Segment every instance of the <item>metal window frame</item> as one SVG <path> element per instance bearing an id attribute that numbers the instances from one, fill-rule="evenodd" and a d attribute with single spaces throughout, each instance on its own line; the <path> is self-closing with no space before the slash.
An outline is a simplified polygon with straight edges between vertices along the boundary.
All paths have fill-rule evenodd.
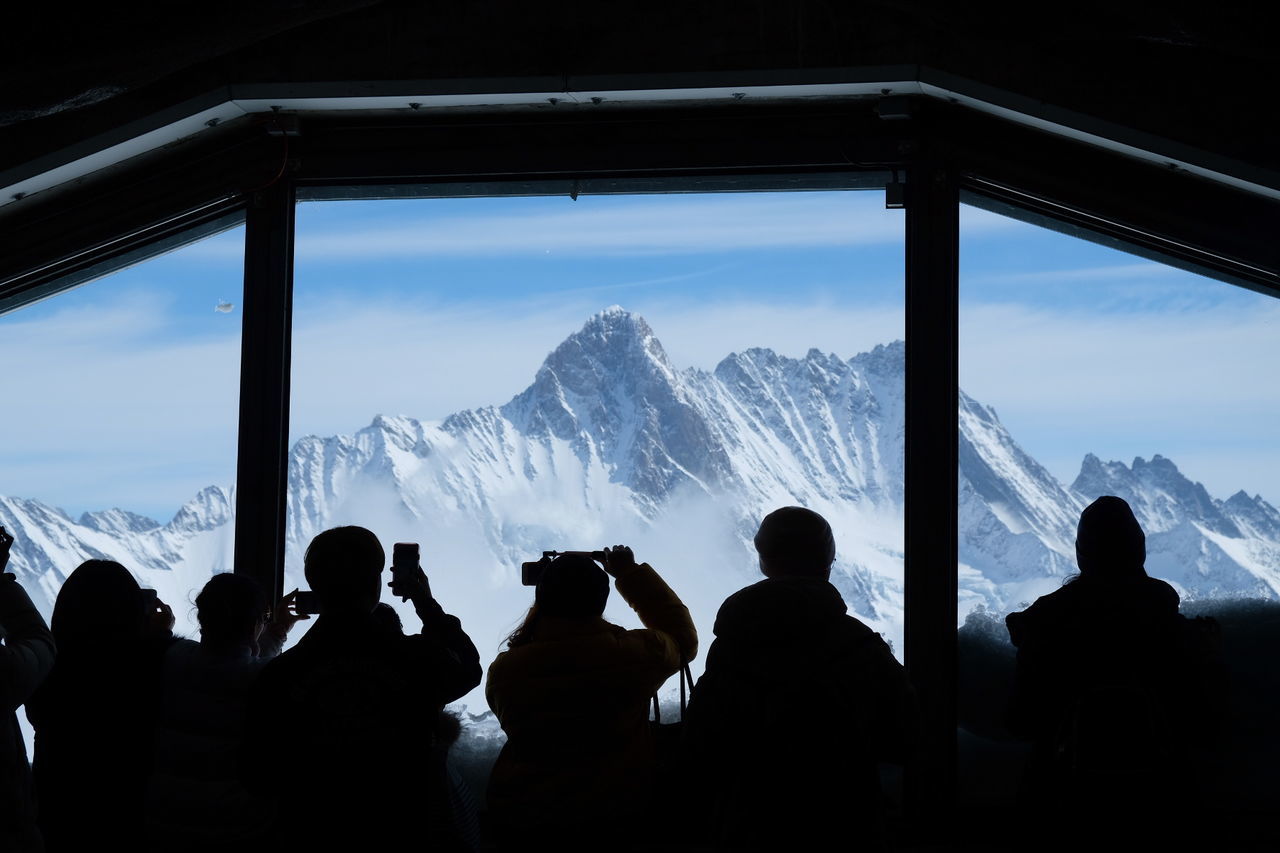
<path id="1" fill-rule="evenodd" d="M 1271 242 L 1267 224 L 1280 220 L 1280 201 L 1248 191 L 959 106 L 920 102 L 905 120 L 882 120 L 871 99 L 722 108 L 654 107 L 601 115 L 438 113 L 412 121 L 402 115 L 339 113 L 307 116 L 295 137 L 267 132 L 272 116 L 230 120 L 191 144 L 174 146 L 82 186 L 70 186 L 0 210 L 0 224 L 20 247 L 0 258 L 0 312 L 97 275 L 243 210 L 246 229 L 235 567 L 278 592 L 283 581 L 294 216 L 296 200 L 557 193 L 692 192 L 868 186 L 889 176 L 906 176 L 906 274 L 907 386 L 905 548 L 906 666 L 925 703 L 923 746 L 907 773 L 908 810 L 943 832 L 955 803 L 958 273 L 958 207 L 962 200 L 1152 257 L 1271 295 L 1280 295 L 1280 245 Z"/>

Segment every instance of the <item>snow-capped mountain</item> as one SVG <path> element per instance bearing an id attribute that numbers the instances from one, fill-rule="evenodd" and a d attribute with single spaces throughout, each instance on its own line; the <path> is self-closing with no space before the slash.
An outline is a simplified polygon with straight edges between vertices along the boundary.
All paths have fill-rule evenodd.
<path id="1" fill-rule="evenodd" d="M 15 536 L 8 570 L 15 572 L 47 619 L 52 611 L 52 603 L 65 577 L 86 559 L 115 559 L 133 570 L 143 585 L 155 588 L 162 599 L 170 604 L 183 622 L 195 592 L 212 573 L 232 569 L 234 493 L 227 489 L 211 485 L 200 492 L 166 524 L 120 509 L 83 514 L 74 520 L 60 510 L 36 500 L 0 496 L 0 524 Z"/>
<path id="2" fill-rule="evenodd" d="M 758 578 L 750 541 L 761 515 L 783 504 L 803 504 L 829 517 L 838 536 L 835 581 L 853 610 L 896 642 L 901 638 L 904 345 L 896 341 L 847 360 L 815 350 L 795 359 L 761 348 L 728 355 L 712 372 L 676 368 L 644 319 L 615 307 L 596 315 L 547 356 L 528 388 L 503 405 L 463 411 L 435 423 L 381 415 L 352 436 L 301 438 L 289 456 L 288 576 L 300 584 L 301 555 L 312 535 L 338 523 L 372 527 L 385 542 L 420 541 L 436 593 L 465 623 L 482 650 L 494 650 L 531 599 L 518 583 L 518 564 L 548 549 L 595 548 L 624 541 L 661 571 L 690 605 L 706 638 L 717 607 L 726 595 Z M 1016 444 L 992 409 L 962 394 L 960 420 L 961 615 L 978 602 L 998 612 L 1017 607 L 1060 584 L 1074 569 L 1074 527 L 1082 506 L 1103 493 L 1128 499 L 1148 533 L 1149 569 L 1194 597 L 1234 594 L 1276 597 L 1280 587 L 1280 512 L 1256 495 L 1216 500 L 1161 456 L 1127 465 L 1086 456 L 1077 481 L 1065 487 Z M 229 491 L 209 487 L 164 524 L 116 508 L 75 519 L 35 500 L 0 498 L 0 522 L 19 538 L 11 564 L 47 611 L 65 575 L 87 556 L 119 559 L 180 610 L 211 572 L 230 568 L 233 502 Z"/>

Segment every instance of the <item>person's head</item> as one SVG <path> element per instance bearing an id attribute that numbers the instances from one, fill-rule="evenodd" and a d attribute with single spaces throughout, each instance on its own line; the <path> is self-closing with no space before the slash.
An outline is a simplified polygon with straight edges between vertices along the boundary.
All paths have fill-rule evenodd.
<path id="1" fill-rule="evenodd" d="M 1076 541 L 1077 561 L 1082 577 L 1114 578 L 1145 576 L 1145 536 L 1129 505 L 1121 498 L 1114 496 L 1103 496 L 1094 501 L 1082 512 L 1078 526 Z"/>
<path id="2" fill-rule="evenodd" d="M 196 598 L 197 615 L 203 643 L 223 647 L 251 646 L 261 631 L 268 601 L 259 584 L 249 577 L 227 573 L 213 575 Z"/>
<path id="3" fill-rule="evenodd" d="M 379 629 L 385 632 L 387 636 L 396 637 L 404 636 L 403 624 L 399 615 L 390 604 L 381 602 L 376 605 L 371 614 L 375 623 Z"/>
<path id="4" fill-rule="evenodd" d="M 835 544 L 831 527 L 821 515 L 806 508 L 792 506 L 781 508 L 767 515 L 762 521 L 753 542 L 759 555 L 761 572 L 767 577 L 794 576 L 828 579 L 835 556 Z"/>
<path id="5" fill-rule="evenodd" d="M 548 616 L 576 619 L 592 619 L 602 615 L 610 590 L 609 578 L 602 568 L 588 556 L 579 554 L 565 554 L 555 558 L 546 568 L 538 582 L 535 592 L 535 602 L 541 612 Z"/>
<path id="6" fill-rule="evenodd" d="M 599 618 L 603 613 L 609 595 L 610 585 L 608 576 L 600 566 L 588 556 L 577 554 L 564 554 L 554 559 L 545 569 L 535 589 L 535 601 L 522 623 L 507 639 L 508 646 L 513 647 L 528 642 L 532 637 L 534 630 L 543 617 L 550 617 L 586 621 Z"/>
<path id="7" fill-rule="evenodd" d="M 50 627 L 61 650 L 81 645 L 106 649 L 113 642 L 128 642 L 142 638 L 148 624 L 148 615 L 155 606 L 155 590 L 143 590 L 129 571 L 117 562 L 97 559 L 84 562 L 69 575 L 59 591 L 52 614 Z"/>
<path id="8" fill-rule="evenodd" d="M 309 545 L 304 558 L 304 575 L 309 585 L 318 595 L 326 613 L 354 612 L 369 614 L 378 603 L 381 593 L 381 574 L 386 561 L 385 552 L 375 535 L 367 529 L 356 526 L 345 526 L 331 529 L 318 534 Z"/>

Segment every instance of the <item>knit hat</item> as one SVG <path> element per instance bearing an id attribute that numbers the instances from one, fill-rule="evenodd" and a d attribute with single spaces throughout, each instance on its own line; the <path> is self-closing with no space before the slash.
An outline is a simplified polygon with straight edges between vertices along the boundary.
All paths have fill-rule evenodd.
<path id="1" fill-rule="evenodd" d="M 835 544 L 831 527 L 821 515 L 806 508 L 791 506 L 777 509 L 764 518 L 754 539 L 754 543 L 763 563 L 774 573 L 782 575 L 826 576 L 835 557 Z"/>

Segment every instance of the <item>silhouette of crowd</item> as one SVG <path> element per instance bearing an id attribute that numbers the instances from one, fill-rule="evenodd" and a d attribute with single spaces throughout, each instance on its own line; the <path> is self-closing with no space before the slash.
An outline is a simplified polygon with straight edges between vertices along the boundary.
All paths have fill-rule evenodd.
<path id="1" fill-rule="evenodd" d="M 173 611 L 119 562 L 89 559 L 65 578 L 48 627 L 12 573 L 0 580 L 0 687 L 6 717 L 0 739 L 0 851 L 442 850 L 877 850 L 892 847 L 880 768 L 911 760 L 920 721 L 915 692 L 884 638 L 853 616 L 830 577 L 837 550 L 831 525 L 811 509 L 784 506 L 763 518 L 754 540 L 763 579 L 731 595 L 719 610 L 701 678 L 684 680 L 700 644 L 689 610 L 659 572 L 622 544 L 596 552 L 552 552 L 525 567 L 533 604 L 488 670 L 484 696 L 506 735 L 481 807 L 449 757 L 461 724 L 445 707 L 477 687 L 485 675 L 473 640 L 435 598 L 420 563 L 394 560 L 389 592 L 412 605 L 420 624 L 413 634 L 381 599 L 387 555 L 374 533 L 360 527 L 335 527 L 316 536 L 305 553 L 304 574 L 319 607 L 304 607 L 298 590 L 272 603 L 253 579 L 215 574 L 195 598 L 200 641 L 175 637 Z M 1141 850 L 1175 843 L 1161 810 L 1195 801 L 1194 769 L 1180 759 L 1179 734 L 1221 713 L 1225 685 L 1216 623 L 1182 616 L 1174 588 L 1146 574 L 1144 534 L 1124 500 L 1103 496 L 1082 513 L 1076 543 L 1080 575 L 1006 621 L 1018 658 L 1006 726 L 1032 744 L 1018 804 L 1025 849 L 1071 848 L 1104 836 Z M 661 721 L 657 692 L 676 673 L 682 676 L 680 719 Z M 628 629 L 603 619 L 611 587 L 634 611 L 643 628 Z M 30 765 L 15 711 L 23 704 L 36 736 Z M 318 611 L 311 628 L 289 649 L 290 630 Z M 0 527 L 0 571 L 14 540 Z"/>

